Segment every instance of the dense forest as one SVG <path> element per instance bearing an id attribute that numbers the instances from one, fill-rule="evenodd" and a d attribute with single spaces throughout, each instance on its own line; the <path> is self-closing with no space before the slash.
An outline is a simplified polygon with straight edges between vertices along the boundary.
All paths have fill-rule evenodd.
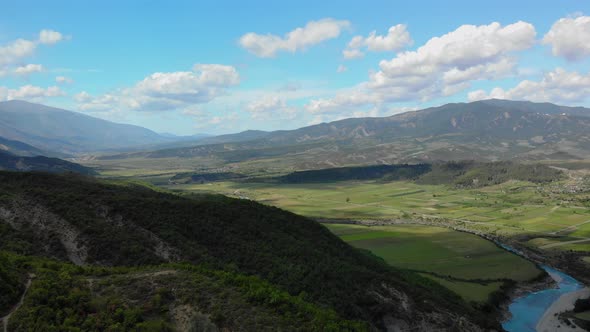
<path id="1" fill-rule="evenodd" d="M 471 161 L 459 161 L 457 162 L 440 162 L 429 164 L 376 165 L 368 166 L 333 168 L 295 172 L 276 178 L 277 181 L 284 183 L 313 183 L 362 180 L 379 180 L 386 181 L 409 180 L 422 184 L 446 184 L 458 187 L 480 187 L 498 184 L 511 180 L 529 181 L 535 183 L 544 183 L 559 180 L 563 176 L 562 172 L 549 166 L 537 164 L 527 165 L 507 161 L 486 163 Z"/>
<path id="2" fill-rule="evenodd" d="M 88 175 L 96 175 L 97 173 L 91 168 L 57 158 L 53 158 L 42 156 L 18 156 L 0 149 L 0 170 L 25 171 L 39 171 L 56 173 L 73 172 Z"/>
<path id="3" fill-rule="evenodd" d="M 89 310 L 84 303 L 95 301 L 96 293 L 84 288 L 78 277 L 66 278 L 68 291 L 60 288 L 63 268 L 71 276 L 97 273 L 92 267 L 124 267 L 135 268 L 180 262 L 187 264 L 172 269 L 210 271 L 216 276 L 223 276 L 227 273 L 239 280 L 236 292 L 249 299 L 257 297 L 256 282 L 264 282 L 260 295 L 275 313 L 293 319 L 329 326 L 337 320 L 352 326 L 384 329 L 390 317 L 418 326 L 455 326 L 461 324 L 498 327 L 494 317 L 473 309 L 452 292 L 412 272 L 395 269 L 369 253 L 352 248 L 315 221 L 275 208 L 249 201 L 211 195 L 192 195 L 182 196 L 156 191 L 134 183 L 114 182 L 109 183 L 75 174 L 60 175 L 0 172 L 0 249 L 21 255 L 44 256 L 85 266 L 90 272 L 74 266 L 56 267 L 56 273 L 40 270 L 51 279 L 43 288 L 47 292 L 34 303 L 36 286 L 40 285 L 40 277 L 33 282 L 32 291 L 24 304 L 32 309 L 18 312 L 11 324 L 30 321 L 30 312 L 49 310 L 41 298 L 58 301 L 59 320 L 49 324 L 57 329 L 70 318 L 76 323 L 95 324 L 86 322 L 91 312 L 95 319 L 100 316 L 96 304 Z M 227 312 L 213 305 L 209 306 L 201 303 L 196 305 L 202 313 L 215 316 L 215 311 Z M 238 318 L 231 316 L 213 323 L 217 327 L 232 326 Z M 226 287 L 206 286 L 204 292 L 216 298 Z M 291 312 L 277 304 L 284 300 L 290 303 Z M 74 296 L 72 301 L 57 294 L 62 291 Z M 150 312 L 140 315 L 144 322 L 154 315 Z M 164 282 L 168 289 L 179 282 Z M 146 303 L 147 297 L 131 303 Z M 123 312 L 117 322 L 124 324 Z M 108 308 L 122 306 L 116 303 Z"/>

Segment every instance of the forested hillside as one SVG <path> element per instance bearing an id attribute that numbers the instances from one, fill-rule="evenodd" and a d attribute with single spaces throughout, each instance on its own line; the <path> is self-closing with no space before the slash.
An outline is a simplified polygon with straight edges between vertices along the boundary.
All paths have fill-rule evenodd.
<path id="1" fill-rule="evenodd" d="M 273 304 L 283 298 L 287 301 L 304 301 L 319 307 L 334 310 L 336 316 L 365 323 L 369 327 L 381 329 L 403 325 L 432 329 L 463 326 L 472 330 L 485 326 L 497 326 L 495 320 L 471 308 L 451 292 L 413 273 L 394 269 L 373 256 L 349 246 L 316 222 L 284 211 L 246 200 L 238 200 L 220 196 L 178 196 L 127 183 L 107 183 L 83 176 L 22 173 L 0 173 L 0 249 L 24 255 L 40 255 L 85 266 L 127 266 L 141 269 L 145 266 L 187 261 L 196 268 L 234 274 L 240 280 L 237 298 L 257 296 L 249 277 L 257 278 L 268 284 L 271 300 L 267 300 L 274 315 L 292 316 Z M 207 294 L 219 294 L 218 280 L 204 286 Z M 228 321 L 215 321 L 216 327 L 232 326 L 237 318 L 228 317 Z M 31 319 L 22 310 L 14 319 L 14 324 Z M 83 291 L 76 276 L 67 287 Z M 306 311 L 294 303 L 293 315 L 299 317 Z M 68 274 L 85 274 L 84 270 L 73 268 Z M 213 306 L 202 309 L 208 316 L 214 313 Z M 33 301 L 32 294 L 24 304 L 36 306 Z M 320 314 L 327 324 L 333 316 Z M 162 287 L 169 290 L 173 282 L 165 282 Z M 58 285 L 49 284 L 48 289 L 59 289 Z M 57 266 L 56 277 L 61 275 L 61 267 Z M 48 293 L 49 298 L 55 301 L 53 293 Z M 89 318 L 83 315 L 74 320 Z M 63 320 L 54 324 L 66 324 Z M 88 295 L 80 294 L 85 300 Z"/>

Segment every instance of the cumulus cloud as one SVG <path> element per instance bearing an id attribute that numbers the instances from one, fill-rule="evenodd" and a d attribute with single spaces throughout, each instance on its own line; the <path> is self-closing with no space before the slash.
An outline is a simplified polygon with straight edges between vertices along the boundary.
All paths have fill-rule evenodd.
<path id="1" fill-rule="evenodd" d="M 19 39 L 6 45 L 0 47 L 0 68 L 9 65 L 17 63 L 22 59 L 32 55 L 37 45 L 35 42 L 23 39 Z"/>
<path id="2" fill-rule="evenodd" d="M 338 72 L 336 73 L 342 73 L 347 71 L 348 69 L 347 67 L 341 64 L 342 65 L 339 65 L 336 71 Z"/>
<path id="3" fill-rule="evenodd" d="M 577 17 L 562 18 L 555 22 L 548 33 L 544 37 L 542 41 L 543 43 L 551 46 L 553 55 L 563 57 L 570 61 L 577 61 L 586 58 L 590 56 L 590 16 L 579 16 Z"/>
<path id="4" fill-rule="evenodd" d="M 297 112 L 297 108 L 288 106 L 285 100 L 278 96 L 265 96 L 246 104 L 246 110 L 256 119 L 262 119 L 269 118 L 272 116 L 277 116 L 281 118 L 290 119 L 294 118 Z"/>
<path id="5" fill-rule="evenodd" d="M 111 94 L 105 94 L 97 97 L 93 96 L 86 91 L 82 91 L 74 96 L 74 100 L 78 102 L 78 109 L 83 111 L 94 112 L 109 112 L 118 109 L 121 102 L 121 97 L 117 95 Z"/>
<path id="6" fill-rule="evenodd" d="M 367 37 L 359 36 L 353 37 L 347 46 L 347 49 L 343 50 L 343 55 L 345 59 L 354 59 L 363 57 L 364 53 L 360 49 L 364 47 L 369 51 L 398 51 L 412 44 L 413 42 L 407 29 L 407 26 L 403 24 L 399 24 L 389 28 L 387 35 L 377 35 L 377 31 L 372 31 Z"/>
<path id="7" fill-rule="evenodd" d="M 380 71 L 372 74 L 368 83 L 369 88 L 382 94 L 388 100 L 409 100 L 413 99 L 426 100 L 436 97 L 456 93 L 469 87 L 470 80 L 495 79 L 504 77 L 513 73 L 516 63 L 512 53 L 530 48 L 534 44 L 536 32 L 531 24 L 524 22 L 519 22 L 502 27 L 499 23 L 495 23 L 480 26 L 464 25 L 454 31 L 440 37 L 433 38 L 415 51 L 401 53 L 390 61 L 384 60 L 380 62 Z"/>
<path id="8" fill-rule="evenodd" d="M 53 86 L 45 88 L 37 86 L 30 85 L 26 85 L 16 89 L 12 89 L 5 87 L 0 87 L 0 100 L 14 100 L 16 99 L 21 100 L 38 101 L 44 98 L 49 97 L 53 97 L 64 96 L 65 94 L 59 87 Z"/>
<path id="9" fill-rule="evenodd" d="M 69 77 L 61 76 L 57 76 L 55 79 L 56 83 L 61 84 L 69 84 L 73 83 L 73 79 Z"/>
<path id="10" fill-rule="evenodd" d="M 165 73 L 159 72 L 150 75 L 139 82 L 132 87 L 123 89 L 114 93 L 107 94 L 97 97 L 92 97 L 85 93 L 77 95 L 81 110 L 100 110 L 107 107 L 114 108 L 123 108 L 141 111 L 162 111 L 180 109 L 196 104 L 206 103 L 222 95 L 226 94 L 229 87 L 239 84 L 239 74 L 233 66 L 214 64 L 195 64 L 192 71 L 170 72 Z"/>
<path id="11" fill-rule="evenodd" d="M 531 24 L 520 21 L 513 24 L 503 26 L 495 22 L 488 25 L 464 25 L 442 36 L 432 38 L 416 50 L 398 53 L 393 59 L 380 61 L 380 71 L 370 73 L 369 80 L 356 86 L 353 92 L 346 91 L 332 98 L 313 100 L 306 105 L 306 110 L 312 113 L 350 112 L 356 108 L 375 106 L 379 108 L 384 104 L 392 102 L 415 101 L 426 101 L 438 97 L 452 95 L 469 88 L 472 81 L 500 79 L 517 73 L 515 53 L 532 47 L 535 42 L 536 30 Z M 365 43 L 364 39 L 355 37 L 349 44 L 349 48 L 358 47 Z"/>
<path id="12" fill-rule="evenodd" d="M 239 39 L 239 44 L 247 50 L 257 56 L 266 58 L 273 57 L 280 51 L 285 51 L 294 52 L 303 50 L 327 40 L 338 37 L 342 31 L 350 26 L 350 22 L 343 20 L 337 20 L 330 18 L 327 18 L 316 21 L 310 21 L 303 27 L 297 28 L 289 32 L 283 37 L 271 34 L 264 35 L 251 32 L 244 35 Z"/>
<path id="13" fill-rule="evenodd" d="M 44 71 L 44 69 L 42 65 L 38 64 L 26 64 L 28 65 L 18 67 L 14 70 L 14 74 L 22 76 L 26 76 L 36 72 L 40 72 Z"/>
<path id="14" fill-rule="evenodd" d="M 472 91 L 467 95 L 470 101 L 480 100 L 494 98 L 500 99 L 527 100 L 541 102 L 567 103 L 582 102 L 588 99 L 590 95 L 590 73 L 584 75 L 577 72 L 567 71 L 561 68 L 557 68 L 547 73 L 539 81 L 523 80 L 518 85 L 511 89 L 494 88 L 488 93 L 483 90 Z"/>
<path id="15" fill-rule="evenodd" d="M 41 65 L 33 64 L 24 66 L 20 66 L 24 59 L 33 55 L 38 46 L 42 44 L 51 45 L 63 40 L 63 36 L 58 32 L 50 30 L 42 30 L 39 35 L 39 39 L 35 40 L 18 39 L 4 45 L 0 45 L 0 76 L 12 73 L 19 75 L 24 75 L 32 73 L 36 71 L 41 71 L 42 69 Z"/>
<path id="16" fill-rule="evenodd" d="M 342 51 L 343 57 L 348 60 L 355 59 L 363 58 L 365 54 L 360 50 L 358 49 L 346 49 Z"/>
<path id="17" fill-rule="evenodd" d="M 51 45 L 63 40 L 64 36 L 59 32 L 45 29 L 40 32 L 39 37 L 39 42 L 42 44 L 46 44 Z"/>
<path id="18" fill-rule="evenodd" d="M 370 104 L 380 104 L 379 98 L 377 95 L 368 93 L 360 89 L 355 89 L 350 91 L 346 91 L 338 94 L 333 98 L 315 99 L 310 100 L 305 106 L 306 111 L 313 114 L 326 114 L 347 113 L 351 113 L 361 107 Z"/>

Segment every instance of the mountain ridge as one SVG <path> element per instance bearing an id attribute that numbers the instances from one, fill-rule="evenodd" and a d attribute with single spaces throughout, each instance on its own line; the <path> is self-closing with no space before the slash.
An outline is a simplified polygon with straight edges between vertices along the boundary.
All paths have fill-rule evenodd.
<path id="1" fill-rule="evenodd" d="M 44 150 L 54 151 L 72 154 L 129 147 L 136 145 L 143 145 L 168 142 L 172 139 L 163 137 L 148 129 L 133 125 L 116 123 L 80 113 L 18 100 L 0 102 L 0 135 L 7 139 L 20 141 Z"/>
<path id="2" fill-rule="evenodd" d="M 352 118 L 290 130 L 263 132 L 248 136 L 228 136 L 234 140 L 214 143 L 214 138 L 189 147 L 140 152 L 100 157 L 104 159 L 192 157 L 208 158 L 212 156 L 230 164 L 246 161 L 260 161 L 260 168 L 270 164 L 272 159 L 278 157 L 287 164 L 294 165 L 296 169 L 375 164 L 387 164 L 476 159 L 483 161 L 561 159 L 583 159 L 590 155 L 590 109 L 578 107 L 574 108 L 545 103 L 488 100 L 468 103 L 455 103 L 379 118 Z"/>

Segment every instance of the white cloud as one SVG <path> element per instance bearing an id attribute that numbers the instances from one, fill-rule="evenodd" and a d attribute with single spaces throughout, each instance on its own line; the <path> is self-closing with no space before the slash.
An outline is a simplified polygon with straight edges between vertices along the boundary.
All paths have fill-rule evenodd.
<path id="1" fill-rule="evenodd" d="M 336 71 L 338 72 L 336 73 L 342 73 L 347 71 L 348 69 L 347 67 L 341 64 L 342 65 L 339 65 Z"/>
<path id="2" fill-rule="evenodd" d="M 22 76 L 26 76 L 36 72 L 40 72 L 44 71 L 44 69 L 42 65 L 38 64 L 26 64 L 28 65 L 18 67 L 14 70 L 14 74 Z"/>
<path id="3" fill-rule="evenodd" d="M 376 31 L 371 32 L 369 36 L 365 39 L 364 43 L 370 51 L 397 51 L 403 48 L 412 44 L 413 42 L 408 31 L 407 30 L 407 26 L 403 24 L 398 24 L 398 25 L 390 27 L 387 35 L 383 36 L 379 35 L 376 35 Z"/>
<path id="4" fill-rule="evenodd" d="M 296 28 L 282 37 L 270 34 L 263 35 L 251 32 L 244 35 L 240 38 L 239 43 L 241 46 L 258 57 L 274 57 L 278 51 L 286 51 L 293 52 L 300 51 L 324 41 L 338 37 L 342 30 L 350 26 L 350 22 L 343 20 L 337 20 L 329 18 L 325 18 L 317 21 L 310 21 L 303 27 Z"/>
<path id="5" fill-rule="evenodd" d="M 79 103 L 78 108 L 83 111 L 92 112 L 109 112 L 114 111 L 120 108 L 121 98 L 118 96 L 111 94 L 105 94 L 97 97 L 91 96 L 87 91 L 83 91 L 75 95 L 74 99 Z"/>
<path id="6" fill-rule="evenodd" d="M 367 93 L 361 89 L 355 89 L 349 91 L 341 92 L 332 98 L 322 99 L 311 99 L 305 106 L 305 110 L 310 113 L 315 114 L 333 114 L 340 113 L 351 114 L 356 111 L 361 107 L 371 104 L 380 104 L 377 95 Z"/>
<path id="7" fill-rule="evenodd" d="M 123 89 L 117 92 L 103 95 L 98 97 L 92 97 L 87 94 L 79 95 L 80 109 L 85 110 L 103 109 L 107 107 L 114 108 L 122 108 L 141 111 L 162 111 L 182 109 L 191 105 L 206 103 L 227 93 L 227 88 L 239 84 L 239 75 L 235 67 L 216 64 L 195 64 L 192 71 L 162 73 L 162 72 L 155 73 L 145 78 L 132 87 Z"/>
<path id="8" fill-rule="evenodd" d="M 24 58 L 32 55 L 37 45 L 32 41 L 21 39 L 12 42 L 7 45 L 0 47 L 0 68 L 9 65 L 19 62 L 20 60 Z"/>
<path id="9" fill-rule="evenodd" d="M 40 32 L 39 37 L 39 42 L 42 44 L 46 44 L 51 45 L 63 40 L 64 39 L 63 35 L 59 32 L 45 29 Z"/>
<path id="10" fill-rule="evenodd" d="M 211 124 L 220 124 L 224 122 L 232 121 L 236 121 L 238 118 L 237 112 L 236 114 L 235 112 L 224 116 L 215 116 L 210 119 L 208 123 Z"/>
<path id="11" fill-rule="evenodd" d="M 93 99 L 92 95 L 85 91 L 83 91 L 75 95 L 74 96 L 74 100 L 81 103 L 86 102 L 87 102 Z"/>
<path id="12" fill-rule="evenodd" d="M 65 94 L 59 87 L 55 86 L 44 88 L 36 86 L 30 85 L 26 85 L 16 89 L 12 89 L 4 87 L 0 87 L 0 100 L 21 100 L 38 101 L 43 99 L 47 97 L 53 97 L 64 96 Z"/>
<path id="13" fill-rule="evenodd" d="M 306 124 L 309 125 L 316 125 L 325 122 L 323 117 L 320 115 L 316 115 Z"/>
<path id="14" fill-rule="evenodd" d="M 524 22 L 519 22 L 502 27 L 499 23 L 495 23 L 480 26 L 464 25 L 454 31 L 440 37 L 434 37 L 415 51 L 401 53 L 390 61 L 384 60 L 380 62 L 380 71 L 371 75 L 368 85 L 373 91 L 378 91 L 389 100 L 429 99 L 446 94 L 450 91 L 457 92 L 467 88 L 471 80 L 492 79 L 497 79 L 513 73 L 516 63 L 512 57 L 512 53 L 530 48 L 534 44 L 536 32 L 531 24 Z"/>
<path id="15" fill-rule="evenodd" d="M 555 22 L 548 33 L 544 37 L 542 41 L 545 44 L 551 45 L 553 55 L 563 57 L 570 61 L 575 61 L 590 57 L 590 16 L 581 16 L 575 17 L 562 18 Z"/>
<path id="16" fill-rule="evenodd" d="M 61 76 L 57 76 L 55 79 L 56 83 L 61 84 L 69 84 L 73 83 L 73 79 L 69 77 Z"/>
<path id="17" fill-rule="evenodd" d="M 8 74 L 10 72 L 17 74 L 26 74 L 28 70 L 33 73 L 36 67 L 41 65 L 30 65 L 19 67 L 24 59 L 33 55 L 37 47 L 41 44 L 54 44 L 63 39 L 62 35 L 58 32 L 49 30 L 42 30 L 39 35 L 39 40 L 34 40 L 18 39 L 4 45 L 0 45 L 0 76 Z"/>
<path id="18" fill-rule="evenodd" d="M 473 80 L 493 80 L 517 74 L 515 53 L 533 46 L 535 42 L 535 28 L 530 24 L 523 21 L 504 26 L 494 23 L 478 26 L 464 25 L 451 32 L 439 37 L 432 38 L 417 50 L 399 53 L 393 59 L 380 61 L 380 71 L 369 73 L 369 80 L 359 84 L 352 89 L 344 90 L 331 98 L 312 99 L 304 108 L 309 112 L 315 114 L 344 114 L 349 115 L 372 107 L 385 112 L 388 103 L 408 101 L 427 101 L 437 97 L 449 96 L 468 89 Z M 352 49 L 365 45 L 365 39 L 354 37 L 347 46 Z"/>
<path id="19" fill-rule="evenodd" d="M 354 59 L 363 57 L 364 53 L 359 49 L 366 47 L 368 51 L 397 51 L 412 44 L 413 42 L 407 29 L 407 26 L 403 24 L 399 24 L 389 28 L 387 35 L 377 35 L 376 31 L 372 31 L 367 37 L 359 36 L 353 37 L 347 46 L 347 49 L 343 50 L 343 55 L 345 59 Z"/>
<path id="20" fill-rule="evenodd" d="M 523 100 L 527 100 L 541 102 L 567 103 L 581 102 L 586 101 L 590 95 L 590 73 L 585 75 L 577 72 L 570 72 L 561 68 L 557 68 L 550 72 L 546 73 L 540 81 L 536 81 L 524 80 L 512 89 L 505 90 L 501 88 L 494 88 L 488 94 L 483 90 L 477 90 L 469 93 L 467 98 L 471 101 L 494 98 L 502 99 Z"/>
<path id="21" fill-rule="evenodd" d="M 251 114 L 253 118 L 258 119 L 266 119 L 275 116 L 286 119 L 292 119 L 296 116 L 297 108 L 290 106 L 288 106 L 284 99 L 283 99 L 278 96 L 264 96 L 264 97 L 253 101 L 247 104 L 245 109 Z"/>
<path id="22" fill-rule="evenodd" d="M 342 51 L 342 53 L 344 58 L 349 60 L 363 58 L 365 54 L 361 51 L 358 49 L 346 49 Z"/>

